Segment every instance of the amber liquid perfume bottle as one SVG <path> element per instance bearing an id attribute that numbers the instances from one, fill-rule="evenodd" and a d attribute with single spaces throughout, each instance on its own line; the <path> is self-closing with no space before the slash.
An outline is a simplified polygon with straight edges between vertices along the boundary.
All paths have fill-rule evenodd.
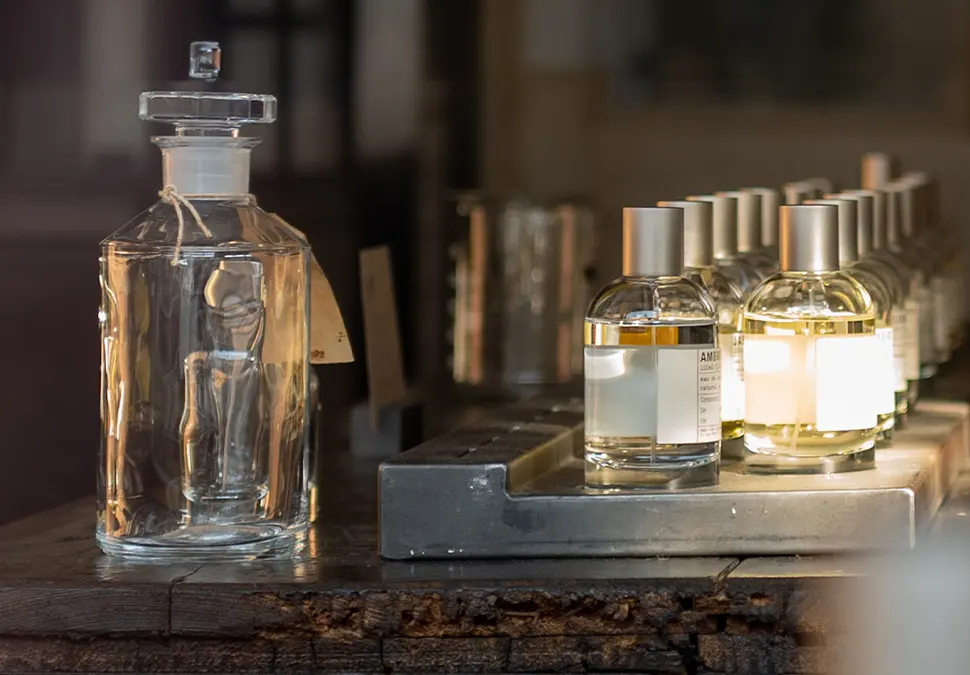
<path id="1" fill-rule="evenodd" d="M 708 292 L 682 275 L 684 259 L 684 218 L 682 208 L 626 208 L 623 212 L 623 275 L 604 287 L 590 303 L 585 324 L 585 439 L 586 484 L 598 488 L 679 487 L 713 484 L 718 480 L 721 430 L 721 374 L 717 310 Z"/>
<path id="2" fill-rule="evenodd" d="M 838 208 L 831 205 L 783 206 L 780 216 L 780 272 L 762 283 L 747 301 L 743 321 L 746 400 L 745 424 L 746 470 L 769 473 L 830 473 L 874 467 L 878 409 L 873 399 L 880 366 L 875 310 L 866 288 L 840 270 Z"/>

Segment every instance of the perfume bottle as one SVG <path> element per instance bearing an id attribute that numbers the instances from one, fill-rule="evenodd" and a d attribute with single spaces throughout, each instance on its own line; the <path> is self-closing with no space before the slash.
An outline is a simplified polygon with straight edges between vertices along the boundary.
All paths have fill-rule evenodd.
<path id="1" fill-rule="evenodd" d="M 698 284 L 711 296 L 717 309 L 721 373 L 721 457 L 739 459 L 743 457 L 744 413 L 744 386 L 742 368 L 741 320 L 743 305 L 743 293 L 714 263 L 713 240 L 712 203 L 703 201 L 658 202 L 658 206 L 678 208 L 684 210 L 684 277 Z"/>
<path id="2" fill-rule="evenodd" d="M 742 190 L 758 194 L 761 198 L 761 238 L 762 250 L 769 256 L 777 271 L 778 255 L 778 217 L 781 198 L 779 191 L 773 188 L 761 187 L 750 187 Z"/>
<path id="3" fill-rule="evenodd" d="M 257 140 L 238 135 L 242 125 L 274 122 L 277 102 L 273 96 L 193 91 L 143 93 L 140 98 L 140 118 L 175 125 L 174 134 L 152 138 L 162 151 L 164 188 L 159 201 L 101 242 L 102 439 L 99 472 L 97 540 L 105 553 L 149 560 L 227 560 L 288 556 L 304 547 L 309 509 L 306 432 L 309 366 L 308 321 L 310 250 L 303 236 L 261 209 L 249 191 L 249 159 Z M 193 43 L 190 76 L 211 81 L 218 73 L 220 52 L 216 43 Z"/>
<path id="4" fill-rule="evenodd" d="M 849 199 L 856 202 L 858 245 L 858 261 L 852 264 L 852 270 L 874 276 L 887 291 L 891 306 L 889 323 L 892 327 L 893 380 L 896 425 L 897 429 L 907 416 L 911 397 L 915 402 L 919 381 L 918 324 L 908 311 L 906 278 L 889 262 L 877 256 L 875 242 L 885 238 L 885 219 L 878 220 L 874 217 L 877 198 L 885 198 L 884 194 L 867 190 L 856 190 L 827 196 L 834 199 Z"/>
<path id="5" fill-rule="evenodd" d="M 719 194 L 687 197 L 686 201 L 703 201 L 712 203 L 713 235 L 713 253 L 716 265 L 724 275 L 737 285 L 745 297 L 759 284 L 764 277 L 738 250 L 738 227 L 737 223 L 738 201 L 736 197 Z"/>
<path id="6" fill-rule="evenodd" d="M 937 372 L 940 358 L 937 353 L 934 331 L 935 324 L 933 286 L 936 275 L 935 259 L 915 239 L 915 205 L 913 201 L 912 185 L 902 181 L 894 181 L 882 187 L 887 196 L 886 206 L 887 222 L 886 247 L 911 270 L 911 292 L 918 304 L 920 373 L 921 380 L 931 379 Z"/>
<path id="7" fill-rule="evenodd" d="M 682 277 L 684 258 L 684 217 L 681 208 L 624 208 L 623 213 L 623 275 L 604 287 L 592 300 L 585 323 L 585 443 L 586 481 L 589 486 L 612 488 L 658 487 L 672 488 L 715 483 L 718 479 L 721 429 L 720 352 L 718 348 L 718 322 L 715 304 L 704 288 Z"/>
<path id="8" fill-rule="evenodd" d="M 747 301 L 744 314 L 744 375 L 746 390 L 746 469 L 756 472 L 794 472 L 829 473 L 874 467 L 874 448 L 877 430 L 875 398 L 878 394 L 879 345 L 875 332 L 875 313 L 869 293 L 860 283 L 840 271 L 838 209 L 830 205 L 782 206 L 780 216 L 781 271 L 761 284 Z"/>
<path id="9" fill-rule="evenodd" d="M 873 383 L 873 400 L 876 407 L 877 423 L 876 447 L 888 447 L 893 442 L 896 416 L 897 394 L 893 345 L 892 311 L 893 307 L 892 292 L 882 279 L 865 267 L 859 265 L 859 242 L 865 240 L 863 246 L 868 247 L 871 240 L 871 228 L 861 221 L 866 230 L 860 233 L 860 222 L 857 216 L 858 205 L 855 200 L 839 198 L 828 198 L 817 200 L 807 200 L 805 204 L 819 204 L 836 206 L 838 210 L 839 234 L 839 263 L 843 272 L 860 283 L 870 295 L 875 312 L 876 322 L 875 334 L 878 339 L 878 381 Z M 905 378 L 901 378 L 901 390 L 898 395 L 905 400 L 906 394 Z"/>
<path id="10" fill-rule="evenodd" d="M 933 344 L 937 364 L 941 365 L 951 360 L 953 345 L 953 323 L 952 316 L 957 303 L 953 296 L 954 283 L 953 278 L 956 261 L 955 253 L 960 247 L 935 221 L 933 201 L 933 186 L 927 174 L 912 172 L 904 175 L 899 182 L 909 187 L 902 194 L 904 205 L 904 234 L 909 240 L 907 247 L 913 246 L 924 263 L 923 268 L 931 270 L 930 285 L 933 307 L 933 323 L 932 328 Z"/>
<path id="11" fill-rule="evenodd" d="M 766 278 L 777 271 L 777 265 L 774 259 L 763 251 L 761 238 L 762 202 L 761 197 L 757 192 L 741 190 L 719 193 L 737 200 L 738 254 L 757 270 L 762 279 Z"/>

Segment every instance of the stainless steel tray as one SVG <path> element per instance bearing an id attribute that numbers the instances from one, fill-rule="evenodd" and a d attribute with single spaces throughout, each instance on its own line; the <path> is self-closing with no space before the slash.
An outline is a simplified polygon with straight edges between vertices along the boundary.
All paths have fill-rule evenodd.
<path id="1" fill-rule="evenodd" d="M 717 487 L 664 492 L 587 492 L 583 486 L 581 402 L 539 403 L 479 425 L 435 439 L 380 465 L 380 553 L 389 559 L 446 558 L 783 554 L 803 554 L 903 549 L 913 547 L 967 462 L 970 445 L 970 405 L 924 400 L 897 435 L 893 448 L 877 451 L 877 469 L 832 475 L 761 476 L 744 474 L 739 464 L 724 464 Z"/>

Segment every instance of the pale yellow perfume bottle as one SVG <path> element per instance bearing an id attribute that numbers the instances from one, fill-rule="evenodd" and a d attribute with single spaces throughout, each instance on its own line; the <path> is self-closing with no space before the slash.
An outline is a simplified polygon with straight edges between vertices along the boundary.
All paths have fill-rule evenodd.
<path id="1" fill-rule="evenodd" d="M 724 194 L 711 195 L 689 196 L 686 201 L 704 201 L 712 204 L 713 239 L 713 252 L 715 263 L 722 273 L 738 286 L 745 298 L 766 276 L 738 251 L 738 198 Z"/>
<path id="2" fill-rule="evenodd" d="M 875 312 L 870 295 L 862 285 L 840 270 L 838 208 L 831 205 L 799 205 L 780 208 L 780 272 L 763 282 L 747 301 L 744 316 L 744 375 L 746 391 L 745 427 L 746 469 L 757 472 L 830 473 L 874 467 L 877 418 L 874 389 L 880 366 Z"/>
<path id="3" fill-rule="evenodd" d="M 658 206 L 679 208 L 684 211 L 684 277 L 705 289 L 714 301 L 717 310 L 719 334 L 718 340 L 721 362 L 721 425 L 721 457 L 739 459 L 743 457 L 744 413 L 744 390 L 742 356 L 741 321 L 743 308 L 743 293 L 715 264 L 713 254 L 713 236 L 712 203 L 702 201 L 658 202 Z"/>
<path id="4" fill-rule="evenodd" d="M 611 488 L 652 487 L 671 488 L 713 484 L 718 480 L 721 430 L 720 353 L 718 347 L 717 310 L 708 292 L 682 275 L 684 259 L 684 220 L 681 208 L 649 208 L 626 208 L 623 212 L 623 275 L 605 286 L 594 298 L 587 312 L 585 330 L 585 461 L 587 486 Z"/>
<path id="5" fill-rule="evenodd" d="M 877 420 L 876 447 L 889 447 L 894 437 L 896 414 L 896 375 L 893 350 L 892 293 L 881 279 L 859 263 L 859 235 L 858 202 L 850 199 L 829 198 L 818 200 L 808 200 L 805 204 L 826 204 L 836 206 L 838 210 L 839 230 L 839 262 L 843 272 L 860 283 L 870 295 L 875 311 L 879 353 L 878 381 L 873 382 L 873 400 L 876 406 Z M 902 377 L 900 396 L 906 398 L 906 379 Z M 864 238 L 870 238 L 871 231 L 864 234 Z"/>

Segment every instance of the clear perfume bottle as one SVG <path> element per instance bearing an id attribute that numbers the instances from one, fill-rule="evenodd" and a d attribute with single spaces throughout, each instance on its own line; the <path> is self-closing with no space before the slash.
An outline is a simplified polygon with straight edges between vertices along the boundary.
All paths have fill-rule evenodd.
<path id="1" fill-rule="evenodd" d="M 761 197 L 761 240 L 762 250 L 769 256 L 777 272 L 778 258 L 778 216 L 781 203 L 781 195 L 777 189 L 765 187 L 751 187 L 742 189 L 748 192 L 753 192 Z"/>
<path id="2" fill-rule="evenodd" d="M 304 237 L 261 209 L 249 191 L 249 154 L 258 141 L 238 135 L 242 125 L 274 122 L 276 102 L 273 96 L 196 91 L 143 93 L 140 98 L 140 118 L 174 124 L 174 134 L 151 139 L 162 149 L 164 187 L 159 201 L 101 242 L 102 442 L 100 455 L 98 543 L 106 553 L 162 561 L 192 559 L 225 560 L 292 555 L 304 545 L 308 518 L 306 427 L 308 392 L 308 320 L 310 251 Z M 193 43 L 190 75 L 212 81 L 218 73 L 219 51 L 215 43 Z"/>
<path id="3" fill-rule="evenodd" d="M 703 201 L 712 203 L 713 233 L 713 241 L 715 264 L 722 272 L 726 276 L 740 288 L 745 298 L 765 277 L 748 259 L 738 252 L 738 199 L 724 194 L 686 197 L 686 201 Z"/>
<path id="4" fill-rule="evenodd" d="M 714 263 L 712 203 L 703 201 L 658 202 L 658 206 L 684 209 L 684 277 L 705 289 L 715 302 L 718 319 L 718 340 L 721 364 L 721 453 L 724 458 L 743 459 L 744 411 L 744 384 L 743 379 L 741 322 L 743 307 L 743 293 Z"/>
<path id="5" fill-rule="evenodd" d="M 860 237 L 860 222 L 857 216 L 858 204 L 854 199 L 828 198 L 817 200 L 807 200 L 806 204 L 825 204 L 837 207 L 839 226 L 839 263 L 843 272 L 860 283 L 870 295 L 875 312 L 876 324 L 875 332 L 879 347 L 877 376 L 880 380 L 873 383 L 873 400 L 876 406 L 877 422 L 876 447 L 888 447 L 893 442 L 896 417 L 896 378 L 893 347 L 893 334 L 892 313 L 893 305 L 892 292 L 880 277 L 859 264 L 859 240 L 871 238 L 871 227 Z M 900 397 L 906 398 L 906 385 L 903 377 Z"/>
<path id="6" fill-rule="evenodd" d="M 875 399 L 879 366 L 875 311 L 869 294 L 860 283 L 840 271 L 838 209 L 830 205 L 782 206 L 780 217 L 781 271 L 761 284 L 747 301 L 744 316 L 744 375 L 746 391 L 745 425 L 746 469 L 755 472 L 836 472 L 874 467 L 874 448 L 877 430 Z"/>
<path id="7" fill-rule="evenodd" d="M 895 181 L 882 186 L 887 196 L 886 206 L 887 224 L 886 248 L 911 270 L 911 292 L 918 305 L 919 332 L 920 376 L 923 381 L 932 378 L 937 372 L 941 356 L 937 353 L 935 336 L 934 285 L 937 277 L 935 259 L 916 241 L 914 229 L 915 207 L 911 185 L 902 181 Z"/>
<path id="8" fill-rule="evenodd" d="M 827 196 L 827 198 L 850 199 L 856 202 L 858 245 L 858 261 L 852 264 L 852 268 L 875 277 L 887 291 L 891 307 L 889 323 L 892 327 L 893 377 L 896 423 L 897 429 L 907 416 L 911 397 L 915 401 L 919 383 L 918 323 L 910 317 L 907 305 L 907 280 L 891 263 L 876 256 L 875 241 L 885 239 L 885 221 L 875 219 L 875 205 L 878 198 L 884 198 L 884 194 L 866 190 L 856 190 Z"/>
<path id="9" fill-rule="evenodd" d="M 737 200 L 738 254 L 757 270 L 762 279 L 766 278 L 777 271 L 776 261 L 762 249 L 761 233 L 762 207 L 762 200 L 759 193 L 741 190 L 721 193 Z"/>
<path id="10" fill-rule="evenodd" d="M 610 488 L 653 487 L 674 488 L 715 483 L 718 479 L 721 429 L 720 353 L 718 347 L 718 323 L 716 306 L 704 288 L 682 277 L 684 257 L 684 217 L 681 208 L 625 208 L 623 212 L 623 275 L 604 287 L 591 302 L 585 323 L 585 441 L 586 483 L 591 486 Z"/>

